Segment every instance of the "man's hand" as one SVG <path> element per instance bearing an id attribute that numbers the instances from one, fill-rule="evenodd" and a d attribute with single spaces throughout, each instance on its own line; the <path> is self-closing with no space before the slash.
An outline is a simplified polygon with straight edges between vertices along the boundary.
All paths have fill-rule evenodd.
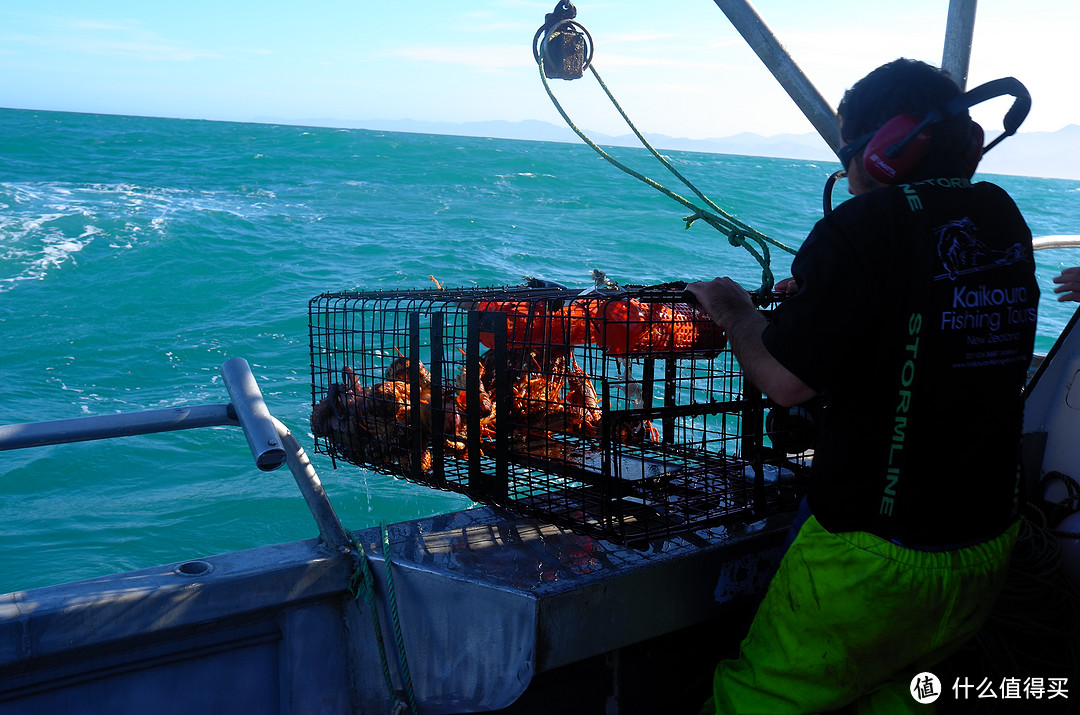
<path id="1" fill-rule="evenodd" d="M 755 307 L 747 291 L 729 278 L 716 278 L 712 281 L 691 283 L 686 288 L 719 327 L 723 328 L 736 359 L 751 383 L 783 407 L 798 404 L 814 396 L 815 392 L 774 358 L 765 347 L 761 335 L 766 323 L 765 319 Z"/>
<path id="2" fill-rule="evenodd" d="M 795 295 L 799 289 L 796 281 L 793 277 L 789 277 L 776 282 L 774 286 L 774 291 L 787 294 L 788 296 Z"/>
<path id="3" fill-rule="evenodd" d="M 727 277 L 719 277 L 707 282 L 699 282 L 688 284 L 686 290 L 692 294 L 717 325 L 726 330 L 730 329 L 734 322 L 748 314 L 756 314 L 756 310 L 746 290 Z"/>
<path id="4" fill-rule="evenodd" d="M 1080 302 L 1080 267 L 1065 268 L 1060 275 L 1053 278 L 1053 282 L 1059 284 L 1054 290 L 1055 293 L 1062 293 L 1058 298 L 1059 301 L 1071 301 Z"/>

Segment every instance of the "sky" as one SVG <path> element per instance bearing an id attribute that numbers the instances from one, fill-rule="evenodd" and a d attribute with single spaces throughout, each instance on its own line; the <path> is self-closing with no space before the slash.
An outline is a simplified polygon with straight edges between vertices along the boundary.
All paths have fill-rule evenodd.
<path id="1" fill-rule="evenodd" d="M 451 122 L 539 120 L 559 125 L 563 122 L 544 91 L 532 54 L 532 37 L 556 3 L 521 0 L 398 0 L 394 2 L 311 0 L 290 3 L 243 0 L 188 0 L 179 4 L 137 0 L 43 0 L 37 3 L 5 3 L 0 10 L 0 107 L 238 121 L 312 122 L 382 120 Z M 813 132 L 810 125 L 711 0 L 579 0 L 577 18 L 591 33 L 595 47 L 593 65 L 641 131 L 695 139 L 724 137 L 747 131 L 763 135 Z M 874 67 L 902 55 L 940 64 L 948 0 L 759 0 L 753 5 L 832 107 L 848 86 Z M 1080 28 L 1080 3 L 1075 0 L 979 0 L 968 87 L 1002 76 L 1015 76 L 1029 88 L 1034 101 L 1024 131 L 1054 131 L 1080 122 L 1080 97 L 1075 80 L 1076 33 Z M 628 131 L 589 75 L 578 81 L 553 80 L 553 90 L 577 123 L 588 130 L 617 136 Z M 1005 97 L 975 108 L 973 115 L 993 137 L 1009 101 Z"/>

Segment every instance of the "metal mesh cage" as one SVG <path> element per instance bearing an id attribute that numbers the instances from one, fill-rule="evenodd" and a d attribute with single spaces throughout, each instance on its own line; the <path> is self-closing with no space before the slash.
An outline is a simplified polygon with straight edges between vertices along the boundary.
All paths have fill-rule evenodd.
<path id="1" fill-rule="evenodd" d="M 801 440 L 766 434 L 765 423 L 803 425 L 788 412 L 778 413 L 759 392 L 745 382 L 721 331 L 702 313 L 681 301 L 681 291 L 658 287 L 579 294 L 562 288 L 506 287 L 501 288 L 327 293 L 309 301 L 313 409 L 311 423 L 317 452 L 438 488 L 461 492 L 479 501 L 628 544 L 792 507 L 806 458 L 788 454 Z"/>

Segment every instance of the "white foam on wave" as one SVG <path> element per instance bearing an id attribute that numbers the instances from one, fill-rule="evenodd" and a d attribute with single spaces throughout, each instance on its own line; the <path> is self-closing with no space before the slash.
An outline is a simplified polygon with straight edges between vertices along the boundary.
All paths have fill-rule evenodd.
<path id="1" fill-rule="evenodd" d="M 71 261 L 97 239 L 107 239 L 110 248 L 128 249 L 154 235 L 160 236 L 166 234 L 170 217 L 178 212 L 223 209 L 218 198 L 207 193 L 160 187 L 146 187 L 131 183 L 101 184 L 65 184 L 46 182 L 38 184 L 0 183 L 0 204 L 6 207 L 0 215 L 0 257 L 4 270 L 0 270 L 0 293 L 11 290 L 23 281 L 44 280 L 49 272 Z"/>
<path id="2" fill-rule="evenodd" d="M 38 252 L 38 257 L 28 262 L 20 274 L 8 277 L 0 277 L 0 293 L 12 289 L 19 281 L 43 279 L 49 270 L 61 266 L 91 243 L 94 237 L 100 230 L 87 225 L 87 230 L 76 239 L 69 238 L 62 235 L 52 235 L 43 237 Z M 27 251 L 15 251 L 26 258 L 31 254 Z M 8 259 L 7 252 L 4 252 L 3 258 Z"/>
<path id="3" fill-rule="evenodd" d="M 84 224 L 79 235 L 71 236 L 69 228 L 57 225 L 58 221 L 79 215 L 79 211 L 70 211 L 53 203 L 40 207 L 50 212 L 27 216 L 9 211 L 0 217 L 0 259 L 7 265 L 24 265 L 16 275 L 0 277 L 0 293 L 9 290 L 20 281 L 41 279 L 52 268 L 60 266 L 91 243 L 102 230 L 96 226 Z M 11 195 L 16 204 L 40 204 L 43 195 L 17 186 Z"/>

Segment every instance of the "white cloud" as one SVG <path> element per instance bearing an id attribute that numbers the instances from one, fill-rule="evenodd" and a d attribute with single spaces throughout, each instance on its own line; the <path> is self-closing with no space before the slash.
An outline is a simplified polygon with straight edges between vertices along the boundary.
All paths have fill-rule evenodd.
<path id="1" fill-rule="evenodd" d="M 164 37 L 135 20 L 105 20 L 89 18 L 51 18 L 41 18 L 35 33 L 7 34 L 3 39 L 6 44 L 41 50 L 57 54 L 83 54 L 124 57 L 137 61 L 186 61 L 222 57 L 219 52 L 186 45 Z"/>

